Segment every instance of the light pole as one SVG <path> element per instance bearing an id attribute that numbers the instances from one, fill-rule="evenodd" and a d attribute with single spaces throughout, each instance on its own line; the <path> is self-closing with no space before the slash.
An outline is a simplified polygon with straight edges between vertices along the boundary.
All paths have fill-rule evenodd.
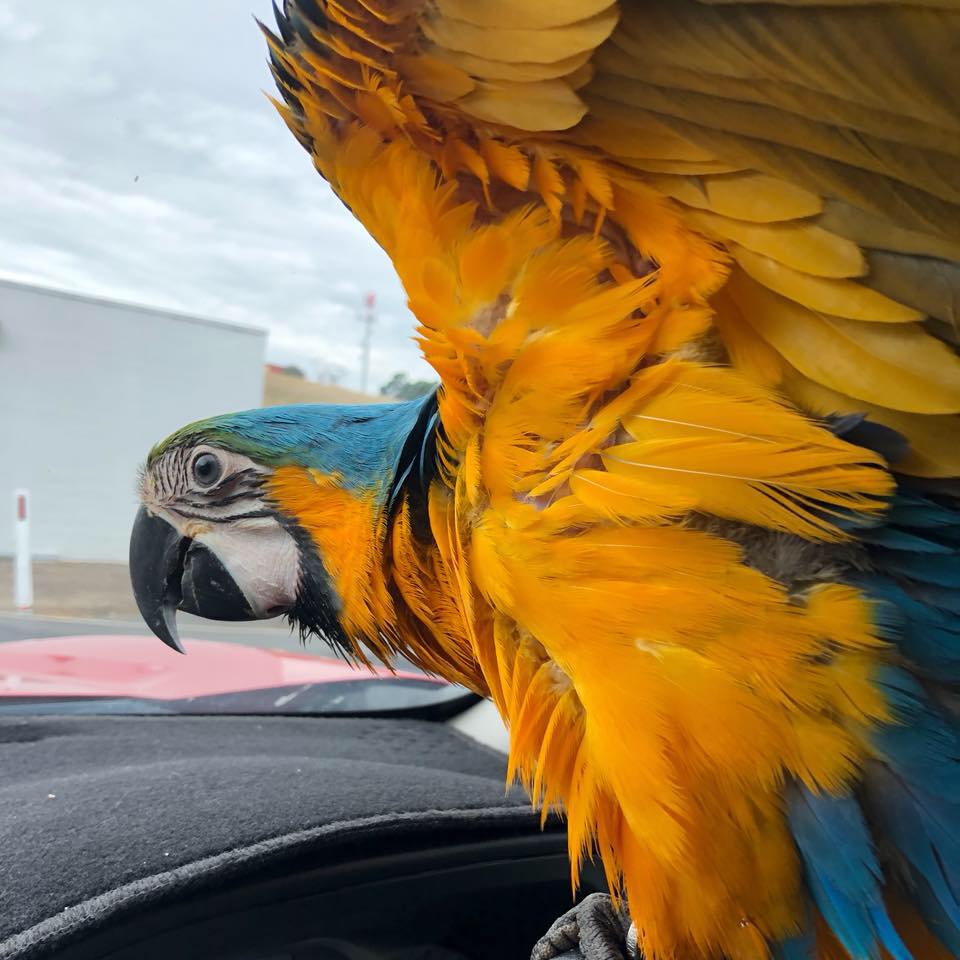
<path id="1" fill-rule="evenodd" d="M 361 392 L 368 393 L 369 368 L 372 332 L 372 328 L 375 321 L 375 310 L 376 298 L 374 292 L 368 292 L 364 299 L 364 310 L 361 320 L 363 324 L 363 332 L 361 344 L 362 353 L 361 382 Z"/>

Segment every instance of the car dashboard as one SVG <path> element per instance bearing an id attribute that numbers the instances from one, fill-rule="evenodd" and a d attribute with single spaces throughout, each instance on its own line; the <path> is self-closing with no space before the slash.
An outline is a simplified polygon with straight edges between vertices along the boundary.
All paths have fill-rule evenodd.
<path id="1" fill-rule="evenodd" d="M 234 960 L 493 960 L 528 956 L 533 943 L 572 901 L 565 837 L 559 823 L 550 819 L 544 831 L 522 792 L 504 792 L 504 756 L 445 724 L 403 720 L 214 716 L 41 717 L 0 719 L 0 748 L 5 781 L 0 794 L 0 870 L 6 906 L 0 914 L 0 956 L 23 960 L 195 958 Z M 601 888 L 599 878 L 588 872 L 581 893 Z"/>

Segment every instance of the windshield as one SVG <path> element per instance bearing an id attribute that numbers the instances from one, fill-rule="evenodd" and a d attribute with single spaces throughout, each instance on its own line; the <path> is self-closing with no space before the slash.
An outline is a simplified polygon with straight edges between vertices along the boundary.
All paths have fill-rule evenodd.
<path id="1" fill-rule="evenodd" d="M 239 624 L 178 615 L 186 658 L 164 646 L 143 623 L 131 590 L 126 551 L 137 509 L 137 475 L 150 448 L 184 423 L 238 410 L 293 403 L 375 403 L 417 397 L 432 390 L 436 378 L 411 339 L 414 322 L 388 259 L 319 176 L 262 91 L 275 89 L 263 37 L 249 14 L 270 22 L 272 0 L 171 0 L 158 10 L 117 0 L 78 4 L 0 3 L 4 83 L 0 106 L 0 418 L 0 712 L 397 713 L 444 710 L 464 700 L 464 691 L 427 678 L 402 658 L 391 664 L 400 673 L 352 671 L 318 638 L 304 645 L 281 617 Z"/>

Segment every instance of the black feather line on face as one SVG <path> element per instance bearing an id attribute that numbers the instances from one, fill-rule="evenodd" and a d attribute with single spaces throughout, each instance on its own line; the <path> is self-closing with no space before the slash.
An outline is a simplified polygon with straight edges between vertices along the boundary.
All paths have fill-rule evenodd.
<path id="1" fill-rule="evenodd" d="M 270 509 L 259 509 L 233 514 L 219 516 L 185 510 L 178 507 L 169 506 L 169 511 L 185 519 L 193 519 L 216 524 L 221 524 L 250 519 L 260 519 L 275 516 L 275 511 Z"/>
<path id="2" fill-rule="evenodd" d="M 210 497 L 201 500 L 193 499 L 189 500 L 184 499 L 177 502 L 180 506 L 198 509 L 213 507 L 221 508 L 247 500 L 256 501 L 262 488 L 258 485 L 245 484 L 242 488 L 231 494 L 220 497 Z"/>
<path id="3" fill-rule="evenodd" d="M 297 546 L 299 561 L 299 572 L 296 601 L 292 609 L 287 613 L 287 620 L 298 632 L 302 643 L 314 636 L 330 645 L 337 655 L 354 664 L 358 661 L 356 648 L 343 629 L 340 620 L 340 604 L 334 588 L 315 543 L 307 531 L 297 523 L 278 513 L 277 518 L 294 540 Z"/>

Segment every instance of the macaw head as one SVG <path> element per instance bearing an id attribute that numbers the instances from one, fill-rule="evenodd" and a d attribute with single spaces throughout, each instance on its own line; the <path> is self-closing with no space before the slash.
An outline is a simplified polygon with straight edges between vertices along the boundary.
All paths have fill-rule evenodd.
<path id="1" fill-rule="evenodd" d="M 178 609 L 216 620 L 248 620 L 287 615 L 304 636 L 313 632 L 349 650 L 353 639 L 376 633 L 378 608 L 391 603 L 383 581 L 382 558 L 391 515 L 411 485 L 424 480 L 437 418 L 435 395 L 407 403 L 356 406 L 300 405 L 253 410 L 204 420 L 183 428 L 152 449 L 142 472 L 139 507 L 130 542 L 131 581 L 140 612 L 157 637 L 181 652 L 174 618 Z"/>

